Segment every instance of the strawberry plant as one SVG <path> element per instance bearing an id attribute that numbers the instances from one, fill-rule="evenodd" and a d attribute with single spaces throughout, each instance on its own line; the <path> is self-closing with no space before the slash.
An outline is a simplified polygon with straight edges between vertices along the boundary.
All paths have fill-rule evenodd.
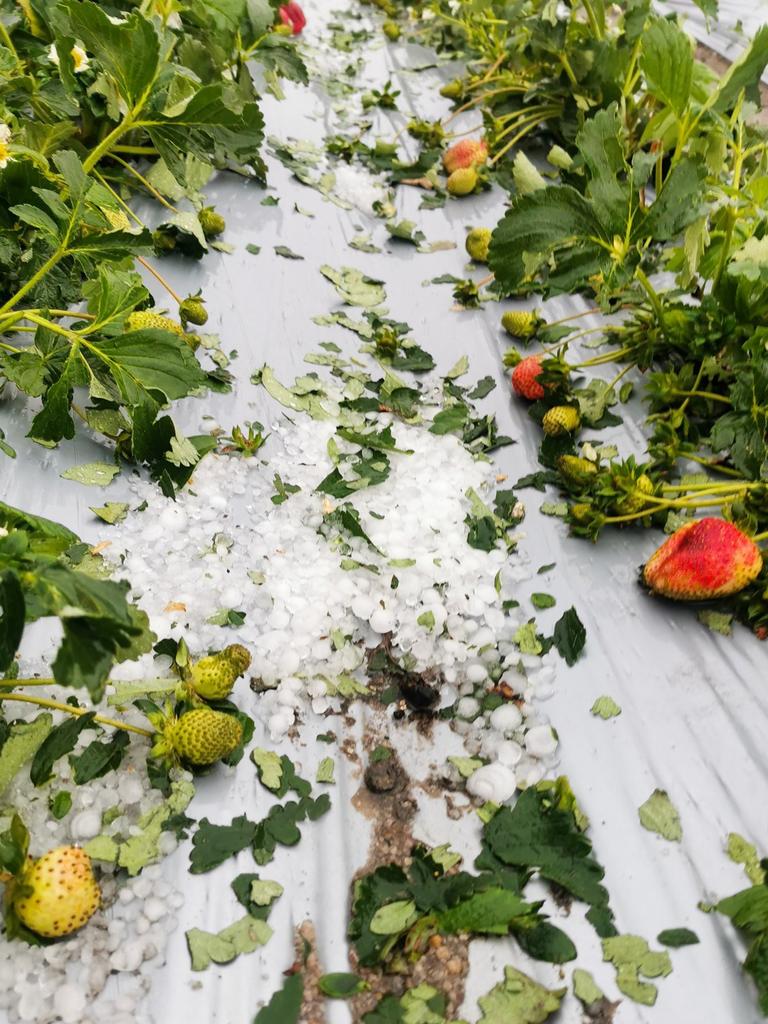
<path id="1" fill-rule="evenodd" d="M 260 151 L 264 126 L 250 60 L 259 61 L 269 87 L 279 91 L 278 76 L 306 81 L 306 70 L 282 23 L 300 32 L 298 4 L 236 3 L 215 11 L 198 0 L 182 5 L 157 1 L 109 14 L 92 0 L 64 0 L 55 4 L 15 4 L 5 1 L 0 26 L 0 384 L 41 403 L 29 427 L 29 438 L 47 448 L 73 438 L 78 423 L 99 436 L 118 462 L 143 463 L 169 497 L 186 482 L 198 460 L 217 443 L 210 437 L 184 437 L 164 409 L 179 398 L 229 386 L 226 371 L 203 369 L 196 354 L 199 338 L 186 328 L 207 321 L 202 295 L 178 296 L 151 260 L 173 250 L 201 256 L 210 240 L 225 231 L 224 219 L 205 203 L 201 189 L 216 170 L 231 169 L 263 181 L 265 170 Z M 0 508 L 2 593 L 0 600 L 0 670 L 9 668 L 25 622 L 69 609 L 53 677 L 98 693 L 114 661 L 148 650 L 147 621 L 125 601 L 126 585 L 84 577 L 67 553 L 79 540 L 67 530 L 19 510 Z M 133 197 L 150 197 L 171 215 L 152 233 L 129 206 Z M 138 268 L 149 273 L 172 304 L 177 317 L 159 315 Z M 3 440 L 0 458 L 16 454 Z M 193 209 L 178 210 L 181 199 Z"/>

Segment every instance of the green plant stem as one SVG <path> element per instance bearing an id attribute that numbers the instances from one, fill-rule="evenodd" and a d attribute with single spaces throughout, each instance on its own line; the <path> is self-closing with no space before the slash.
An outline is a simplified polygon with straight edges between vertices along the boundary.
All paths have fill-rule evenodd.
<path id="1" fill-rule="evenodd" d="M 599 307 L 592 307 L 592 308 L 564 317 L 554 321 L 547 322 L 545 326 L 546 328 L 557 326 L 588 315 L 599 314 L 602 312 Z"/>
<path id="2" fill-rule="evenodd" d="M 620 358 L 631 353 L 631 347 L 623 347 L 623 348 L 612 350 L 590 360 L 575 364 L 571 364 L 570 369 L 579 369 L 587 367 L 598 366 L 615 361 Z"/>
<path id="3" fill-rule="evenodd" d="M 660 298 L 646 275 L 639 266 L 635 271 L 635 276 L 645 291 L 661 327 L 663 332 L 665 329 L 665 320 L 663 308 Z"/>
<path id="4" fill-rule="evenodd" d="M 147 146 L 116 145 L 112 147 L 111 154 L 119 153 L 123 153 L 127 155 L 159 156 L 159 152 L 155 147 Z"/>
<path id="5" fill-rule="evenodd" d="M 131 110 L 117 126 L 110 132 L 101 141 L 90 153 L 83 163 L 83 169 L 86 174 L 90 173 L 99 162 L 116 144 L 121 137 L 133 128 L 135 113 Z"/>
<path id="6" fill-rule="evenodd" d="M 134 167 L 129 163 L 116 155 L 114 149 L 112 155 L 114 160 L 122 166 L 137 179 L 158 202 L 172 213 L 178 214 L 179 210 L 167 201 L 157 189 Z M 124 204 L 131 215 L 135 217 L 137 216 Z"/>
<path id="7" fill-rule="evenodd" d="M 616 375 L 612 380 L 608 382 L 607 387 L 609 389 L 615 386 L 630 370 L 634 368 L 634 364 L 630 363 L 620 371 Z"/>
<path id="8" fill-rule="evenodd" d="M 685 453 L 682 457 L 686 459 L 694 462 L 714 471 L 729 476 L 738 478 L 740 475 L 738 471 L 711 461 L 711 459 L 689 453 Z"/>
<path id="9" fill-rule="evenodd" d="M 60 711 L 79 718 L 89 713 L 87 709 L 75 708 L 70 705 L 57 701 L 20 694 L 7 694 L 0 692 L 0 701 L 17 701 L 32 704 L 44 708 Z M 95 715 L 93 720 L 101 724 L 148 737 L 155 736 L 154 732 L 146 729 L 100 715 Z"/>
<path id="10" fill-rule="evenodd" d="M 14 296 L 5 303 L 0 309 L 0 316 L 10 310 L 43 279 L 48 272 L 63 258 L 66 253 L 66 243 L 62 243 L 51 255 L 45 262 L 19 289 Z"/>
<path id="11" fill-rule="evenodd" d="M 177 304 L 180 306 L 183 300 L 175 291 L 162 275 L 148 262 L 142 256 L 137 256 L 136 259 L 165 289 Z"/>
<path id="12" fill-rule="evenodd" d="M 723 404 L 732 405 L 731 400 L 725 396 L 707 391 L 695 390 L 685 390 L 671 389 L 670 393 L 677 396 L 684 396 L 688 398 L 697 397 L 723 403 Z"/>
<path id="13" fill-rule="evenodd" d="M 655 508 L 646 508 L 636 513 L 629 514 L 622 516 L 606 516 L 603 522 L 612 523 L 627 522 L 643 518 L 662 510 L 664 508 L 673 508 L 692 509 L 708 507 L 719 506 L 726 503 L 725 499 L 717 499 L 706 501 L 695 504 L 688 504 L 672 501 L 663 503 Z M 636 491 L 647 501 L 651 496 Z"/>
<path id="14" fill-rule="evenodd" d="M 734 483 L 730 481 L 717 484 L 718 483 L 684 484 L 676 485 L 670 484 L 662 485 L 662 491 L 686 492 L 705 491 L 714 493 L 721 490 L 734 490 Z M 750 489 L 765 486 L 762 482 L 758 482 L 742 481 L 735 490 Z"/>
<path id="15" fill-rule="evenodd" d="M 10 35 L 6 27 L 0 19 L 0 41 L 9 51 L 16 65 L 18 71 L 21 76 L 26 75 L 26 68 L 17 51 L 13 43 Z"/>
<path id="16" fill-rule="evenodd" d="M 30 686 L 51 686 L 60 685 L 52 678 L 22 678 L 18 679 L 4 679 L 0 680 L 0 692 L 3 687 L 13 688 L 19 686 L 29 687 Z"/>
<path id="17" fill-rule="evenodd" d="M 493 166 L 515 145 L 523 138 L 539 125 L 547 121 L 552 116 L 558 112 L 558 108 L 553 108 L 550 112 L 539 116 L 523 127 L 521 131 L 505 144 L 500 151 L 495 154 L 489 162 L 489 166 Z"/>
<path id="18" fill-rule="evenodd" d="M 756 543 L 763 540 L 768 539 L 768 531 L 765 531 L 754 535 L 750 538 Z"/>

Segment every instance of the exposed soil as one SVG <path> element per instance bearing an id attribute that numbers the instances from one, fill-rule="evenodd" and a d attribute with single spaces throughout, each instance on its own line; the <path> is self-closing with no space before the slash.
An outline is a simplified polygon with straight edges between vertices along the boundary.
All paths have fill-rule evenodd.
<path id="1" fill-rule="evenodd" d="M 296 957 L 295 966 L 302 972 L 304 984 L 304 992 L 299 1019 L 300 1024 L 326 1024 L 326 998 L 319 989 L 318 982 L 323 972 L 316 950 L 316 936 L 314 924 L 308 920 L 297 927 L 294 938 L 294 946 Z"/>
<path id="2" fill-rule="evenodd" d="M 368 861 L 355 877 L 366 875 L 383 865 L 391 863 L 407 865 L 415 842 L 412 829 L 417 807 L 413 792 L 413 784 L 393 750 L 388 758 L 367 763 L 364 782 L 352 799 L 353 806 L 372 823 L 373 830 Z M 406 990 L 425 981 L 443 992 L 447 999 L 449 1014 L 455 1015 L 463 1001 L 465 981 L 469 965 L 467 940 L 456 936 L 445 937 L 434 936 L 424 956 L 414 963 L 407 974 L 383 974 L 379 969 L 358 967 L 353 949 L 350 953 L 351 968 L 367 981 L 371 989 L 350 1000 L 351 1019 L 356 1024 L 387 995 L 402 996 Z M 385 738 L 369 730 L 364 738 L 364 746 L 368 754 L 379 746 L 390 749 Z"/>

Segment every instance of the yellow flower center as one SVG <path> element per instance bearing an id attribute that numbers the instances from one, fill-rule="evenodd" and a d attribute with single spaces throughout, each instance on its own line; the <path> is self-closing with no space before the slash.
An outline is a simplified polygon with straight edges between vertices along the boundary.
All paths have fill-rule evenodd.
<path id="1" fill-rule="evenodd" d="M 86 55 L 80 48 L 76 47 L 72 49 L 71 54 L 73 61 L 75 71 L 78 71 L 82 67 L 86 60 Z"/>
<path id="2" fill-rule="evenodd" d="M 0 164 L 2 164 L 10 159 L 10 150 L 8 144 L 4 141 L 0 141 Z M 4 534 L 0 534 L 1 537 Z"/>

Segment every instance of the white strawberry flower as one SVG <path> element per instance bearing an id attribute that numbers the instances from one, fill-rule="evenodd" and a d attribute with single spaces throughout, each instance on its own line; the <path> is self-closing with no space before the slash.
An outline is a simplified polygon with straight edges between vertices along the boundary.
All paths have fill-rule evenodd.
<path id="1" fill-rule="evenodd" d="M 90 66 L 90 62 L 86 52 L 81 46 L 75 45 L 71 51 L 75 74 L 81 73 L 87 70 Z M 55 43 L 49 47 L 48 56 L 52 63 L 58 67 L 60 64 L 60 59 Z"/>
<path id="2" fill-rule="evenodd" d="M 11 137 L 11 128 L 5 123 L 0 122 L 0 169 L 4 169 L 12 158 L 10 154 L 9 145 Z"/>

